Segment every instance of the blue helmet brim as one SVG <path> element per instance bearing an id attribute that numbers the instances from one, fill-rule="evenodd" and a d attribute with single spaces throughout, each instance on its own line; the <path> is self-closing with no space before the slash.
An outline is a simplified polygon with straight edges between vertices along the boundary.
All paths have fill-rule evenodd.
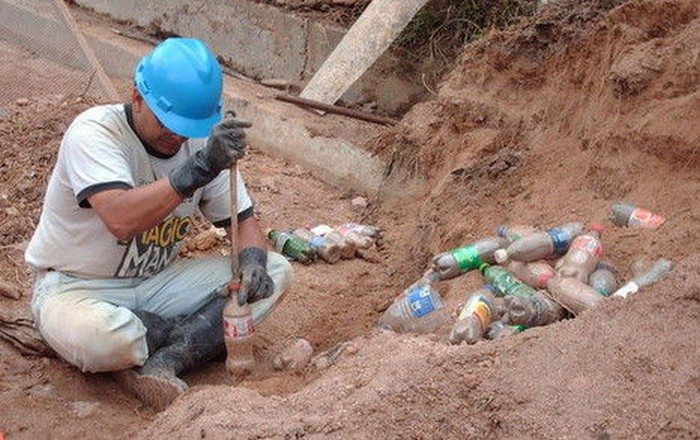
<path id="1" fill-rule="evenodd" d="M 192 119 L 183 117 L 173 112 L 166 112 L 158 108 L 157 105 L 151 103 L 146 99 L 149 107 L 167 129 L 178 135 L 189 138 L 201 138 L 209 136 L 214 126 L 222 120 L 222 113 L 218 112 L 204 119 Z"/>

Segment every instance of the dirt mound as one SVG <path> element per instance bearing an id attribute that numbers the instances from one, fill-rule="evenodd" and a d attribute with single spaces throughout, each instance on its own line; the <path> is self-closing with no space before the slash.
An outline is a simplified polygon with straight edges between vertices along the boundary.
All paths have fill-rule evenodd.
<path id="1" fill-rule="evenodd" d="M 428 178 L 424 194 L 415 201 L 378 207 L 371 218 L 386 228 L 390 277 L 396 288 L 376 291 L 384 302 L 423 271 L 431 255 L 492 233 L 497 224 L 518 222 L 546 226 L 567 222 L 606 219 L 611 202 L 625 198 L 667 216 L 668 222 L 656 231 L 623 229 L 610 226 L 603 236 L 607 256 L 627 278 L 632 260 L 665 256 L 680 262 L 672 277 L 628 301 L 609 300 L 603 307 L 572 320 L 530 330 L 510 340 L 449 348 L 439 337 L 412 337 L 377 332 L 352 341 L 357 350 L 306 386 L 290 395 L 265 397 L 245 387 L 205 387 L 191 391 L 155 420 L 143 436 L 266 437 L 322 434 L 340 437 L 468 436 L 472 437 L 657 436 L 670 438 L 697 435 L 700 350 L 697 345 L 700 253 L 698 246 L 700 207 L 695 199 L 700 187 L 697 120 L 700 115 L 697 87 L 700 24 L 696 2 L 682 0 L 613 2 L 560 0 L 552 3 L 529 21 L 465 48 L 461 62 L 444 84 L 437 99 L 415 107 L 400 126 L 375 145 L 376 152 Z M 465 293 L 482 282 L 476 273 L 437 286 L 451 304 L 464 299 Z M 346 318 L 366 324 L 375 317 L 349 311 Z"/>
<path id="2" fill-rule="evenodd" d="M 681 262 L 672 277 L 631 300 L 612 300 L 593 313 L 587 312 L 575 319 L 528 331 L 519 337 L 467 347 L 454 347 L 429 339 L 378 333 L 353 341 L 359 351 L 345 357 L 321 378 L 295 394 L 285 397 L 264 397 L 246 388 L 210 387 L 194 390 L 158 417 L 141 438 L 191 437 L 218 438 L 234 435 L 241 438 L 296 437 L 319 434 L 335 437 L 382 438 L 415 437 L 580 437 L 588 433 L 618 437 L 649 436 L 676 437 L 697 430 L 697 415 L 692 416 L 700 401 L 699 350 L 697 338 L 700 320 L 700 253 Z"/>

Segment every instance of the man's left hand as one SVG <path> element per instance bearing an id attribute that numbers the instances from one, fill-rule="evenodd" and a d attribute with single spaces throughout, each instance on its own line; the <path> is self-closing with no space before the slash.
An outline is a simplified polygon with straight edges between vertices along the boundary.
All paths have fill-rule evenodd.
<path id="1" fill-rule="evenodd" d="M 239 256 L 241 276 L 241 285 L 238 294 L 238 301 L 239 305 L 243 305 L 247 303 L 253 303 L 262 299 L 270 297 L 274 291 L 274 282 L 267 272 L 267 252 L 263 249 L 255 247 L 247 247 L 240 252 Z"/>

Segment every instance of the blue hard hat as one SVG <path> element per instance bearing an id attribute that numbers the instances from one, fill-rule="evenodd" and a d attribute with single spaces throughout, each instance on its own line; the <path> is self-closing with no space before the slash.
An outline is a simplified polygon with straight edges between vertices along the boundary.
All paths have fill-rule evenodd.
<path id="1" fill-rule="evenodd" d="M 223 84 L 222 70 L 214 53 L 200 40 L 187 38 L 169 38 L 156 47 L 138 63 L 135 73 L 136 86 L 151 110 L 164 126 L 174 133 L 184 137 L 205 137 L 209 135 L 213 126 L 222 119 L 222 110 L 221 99 Z"/>

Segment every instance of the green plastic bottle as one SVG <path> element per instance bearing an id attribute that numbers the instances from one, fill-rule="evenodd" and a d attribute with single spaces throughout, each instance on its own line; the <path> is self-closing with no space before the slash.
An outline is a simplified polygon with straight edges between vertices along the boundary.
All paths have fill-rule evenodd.
<path id="1" fill-rule="evenodd" d="M 442 280 L 453 278 L 463 273 L 473 270 L 479 269 L 481 265 L 485 263 L 490 264 L 495 262 L 494 257 L 494 251 L 508 246 L 508 240 L 502 237 L 487 237 L 474 243 L 454 249 L 450 251 L 441 253 L 433 258 L 432 266 L 434 271 L 439 277 Z"/>
<path id="2" fill-rule="evenodd" d="M 268 238 L 272 241 L 277 251 L 291 259 L 298 261 L 304 264 L 309 264 L 315 260 L 315 253 L 308 243 L 302 239 L 290 233 L 274 229 L 268 229 L 267 234 Z"/>
<path id="3" fill-rule="evenodd" d="M 537 293 L 536 290 L 519 281 L 515 276 L 504 267 L 496 265 L 489 265 L 485 263 L 478 267 L 486 279 L 495 289 L 498 292 L 503 296 L 519 296 L 528 297 Z"/>

